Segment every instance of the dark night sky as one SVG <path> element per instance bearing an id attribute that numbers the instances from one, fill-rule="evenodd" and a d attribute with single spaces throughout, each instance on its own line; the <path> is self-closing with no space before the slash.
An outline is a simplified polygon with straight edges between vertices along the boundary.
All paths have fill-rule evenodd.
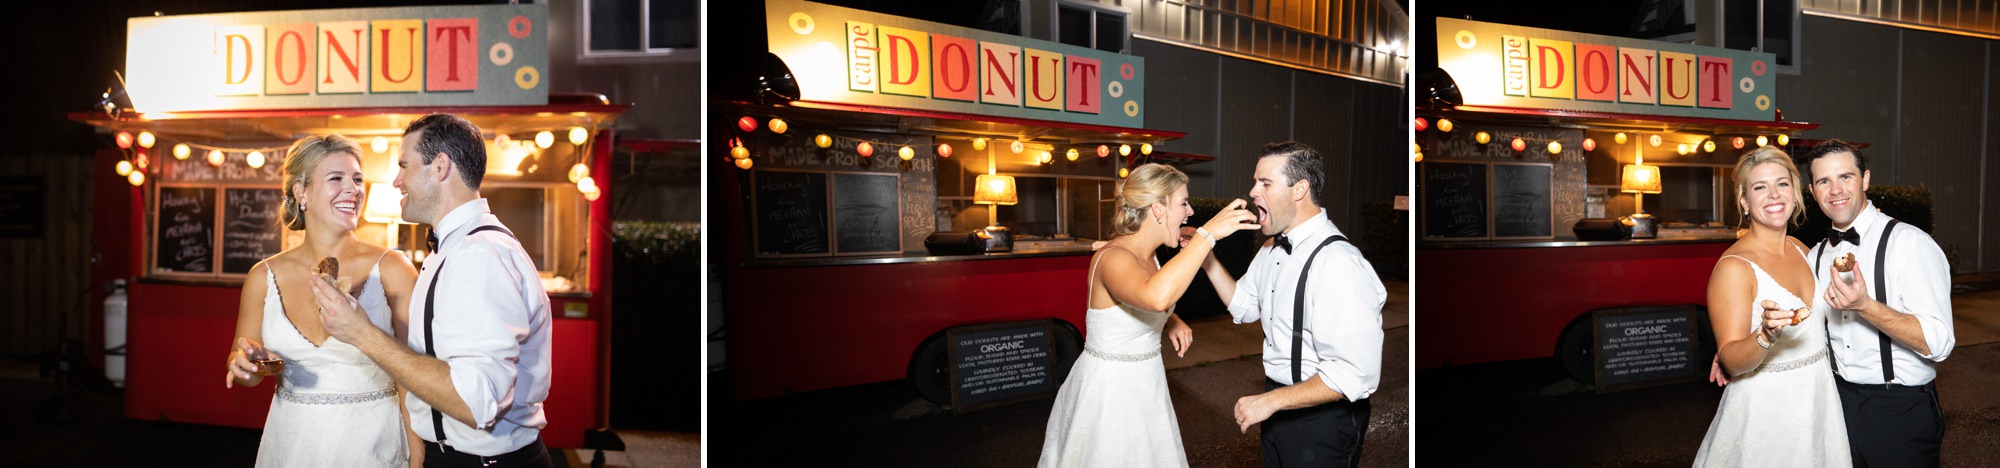
<path id="1" fill-rule="evenodd" d="M 170 15 L 279 10 L 405 6 L 414 2 L 379 0 L 291 0 L 283 2 L 236 0 L 60 0 L 56 2 L 0 2 L 0 18 L 6 18 L 6 25 L 0 28 L 0 39 L 10 45 L 9 60 L 0 80 L 8 94 L 4 99 L 5 112 L 0 112 L 0 138 L 7 150 L 0 150 L 0 158 L 52 154 L 85 154 L 111 145 L 109 136 L 95 134 L 89 126 L 67 121 L 67 114 L 92 109 L 107 86 L 114 82 L 112 70 L 123 69 L 126 18 L 152 15 L 156 11 Z M 506 1 L 421 0 L 423 5 L 492 4 Z"/>

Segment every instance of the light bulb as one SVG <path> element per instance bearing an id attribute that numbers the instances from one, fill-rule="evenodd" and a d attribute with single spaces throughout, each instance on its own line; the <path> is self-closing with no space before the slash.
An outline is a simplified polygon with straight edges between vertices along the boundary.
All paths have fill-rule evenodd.
<path id="1" fill-rule="evenodd" d="M 590 172 L 588 166 L 581 163 L 579 163 L 572 166 L 568 173 L 568 180 L 574 183 L 581 179 L 589 176 Z"/>
<path id="2" fill-rule="evenodd" d="M 265 162 L 265 156 L 259 151 L 251 151 L 246 157 L 246 164 L 252 168 L 262 168 Z"/>
<path id="3" fill-rule="evenodd" d="M 552 146 L 554 142 L 554 137 L 552 132 L 548 131 L 540 131 L 535 138 L 535 143 L 539 148 L 546 149 Z"/>
<path id="4" fill-rule="evenodd" d="M 942 143 L 938 145 L 936 152 L 939 156 L 945 158 L 949 158 L 953 153 L 952 147 L 947 143 Z"/>
<path id="5" fill-rule="evenodd" d="M 143 131 L 138 134 L 138 144 L 143 148 L 150 148 L 154 146 L 157 140 L 155 135 L 149 131 Z"/>
<path id="6" fill-rule="evenodd" d="M 825 134 L 820 134 L 815 136 L 813 141 L 816 146 L 820 148 L 827 148 L 831 146 L 832 142 L 831 137 Z"/>
<path id="7" fill-rule="evenodd" d="M 221 166 L 226 160 L 224 153 L 219 150 L 210 150 L 207 156 L 207 161 L 213 166 Z"/>
<path id="8" fill-rule="evenodd" d="M 772 132 L 776 134 L 783 134 L 788 130 L 788 126 L 787 122 L 779 118 L 772 118 L 768 124 Z"/>
<path id="9" fill-rule="evenodd" d="M 867 142 L 859 142 L 856 147 L 856 151 L 860 156 L 865 157 L 872 156 L 873 150 L 872 145 Z"/>
<path id="10" fill-rule="evenodd" d="M 1716 145 L 1713 140 L 1709 140 L 1702 143 L 1702 148 L 1705 152 L 1709 152 L 1711 153 L 1715 151 Z"/>
<path id="11" fill-rule="evenodd" d="M 174 157 L 178 160 L 185 160 L 191 155 L 191 149 L 185 142 L 174 145 L 173 152 Z"/>
<path id="12" fill-rule="evenodd" d="M 1078 150 L 1073 148 L 1067 150 L 1065 157 L 1070 161 L 1077 161 L 1080 154 Z"/>
<path id="13" fill-rule="evenodd" d="M 1622 132 L 1620 132 L 1615 135 L 1615 142 L 1622 145 L 1628 142 L 1628 135 Z"/>
<path id="14" fill-rule="evenodd" d="M 121 131 L 114 136 L 114 140 L 117 146 L 122 149 L 129 149 L 133 143 L 133 137 L 131 133 Z"/>
<path id="15" fill-rule="evenodd" d="M 1110 151 L 1108 145 L 1099 145 L 1096 149 L 1096 153 L 1099 158 L 1108 157 Z"/>
<path id="16" fill-rule="evenodd" d="M 746 159 L 739 159 L 735 160 L 735 164 L 738 168 L 747 170 L 751 168 L 753 165 L 752 159 L 744 158 Z"/>
<path id="17" fill-rule="evenodd" d="M 1119 156 L 1130 156 L 1132 149 L 1129 144 L 1121 144 L 1118 149 Z"/>
<path id="18" fill-rule="evenodd" d="M 1452 121 L 1448 119 L 1439 119 L 1436 126 L 1441 132 L 1448 133 L 1452 131 L 1454 127 L 1454 125 Z"/>
<path id="19" fill-rule="evenodd" d="M 1125 178 L 1129 176 L 1129 169 L 1124 167 L 1119 168 L 1118 178 Z"/>
<path id="20" fill-rule="evenodd" d="M 568 131 L 568 141 L 575 145 L 582 145 L 587 139 L 589 135 L 585 129 L 581 127 L 574 127 Z"/>
<path id="21" fill-rule="evenodd" d="M 581 189 L 586 192 L 597 191 L 598 188 L 591 177 L 586 176 L 579 179 L 576 183 L 579 187 Z"/>
<path id="22" fill-rule="evenodd" d="M 753 132 L 757 126 L 757 122 L 755 118 L 746 115 L 739 118 L 737 122 L 738 128 L 744 132 Z"/>
<path id="23" fill-rule="evenodd" d="M 1153 147 L 1150 143 L 1146 143 L 1141 145 L 1140 150 L 1143 155 L 1150 155 L 1153 151 Z"/>
<path id="24" fill-rule="evenodd" d="M 914 156 L 914 152 L 912 148 L 908 146 L 902 146 L 898 151 L 898 155 L 900 159 L 905 160 L 911 160 Z"/>
<path id="25" fill-rule="evenodd" d="M 1780 134 L 1775 138 L 1779 146 L 1784 146 L 1788 145 L 1789 141 L 1788 135 L 1784 134 Z"/>
<path id="26" fill-rule="evenodd" d="M 1656 134 L 1649 136 L 1648 141 L 1651 146 L 1657 147 L 1662 144 L 1662 137 Z"/>
<path id="27" fill-rule="evenodd" d="M 379 136 L 372 139 L 370 149 L 374 152 L 379 154 L 387 152 L 388 148 L 388 140 L 384 137 Z"/>
<path id="28" fill-rule="evenodd" d="M 1475 141 L 1480 144 L 1488 144 L 1491 140 L 1491 135 L 1484 131 L 1480 131 L 1475 134 Z"/>
<path id="29" fill-rule="evenodd" d="M 119 160 L 115 166 L 115 172 L 120 176 L 127 176 L 134 172 L 134 166 L 129 160 Z"/>
<path id="30" fill-rule="evenodd" d="M 1010 150 L 1014 153 L 1018 154 L 1023 152 L 1025 150 L 1025 146 L 1023 142 L 1017 140 L 1010 143 Z"/>
<path id="31" fill-rule="evenodd" d="M 1758 147 L 1768 146 L 1768 138 L 1763 135 L 1759 135 L 1756 139 L 1756 143 Z"/>
<path id="32" fill-rule="evenodd" d="M 127 176 L 128 182 L 135 186 L 142 186 L 146 179 L 145 173 L 142 171 L 134 171 Z"/>
<path id="33" fill-rule="evenodd" d="M 981 151 L 986 150 L 988 146 L 988 140 L 984 138 L 978 138 L 973 140 L 972 145 L 973 149 Z"/>
<path id="34" fill-rule="evenodd" d="M 740 146 L 735 146 L 730 149 L 729 153 L 732 158 L 737 159 L 744 159 L 749 157 L 749 153 L 746 147 Z"/>
<path id="35" fill-rule="evenodd" d="M 1560 154 L 1562 150 L 1562 146 L 1559 141 L 1551 141 L 1547 146 L 1547 151 L 1552 154 Z"/>

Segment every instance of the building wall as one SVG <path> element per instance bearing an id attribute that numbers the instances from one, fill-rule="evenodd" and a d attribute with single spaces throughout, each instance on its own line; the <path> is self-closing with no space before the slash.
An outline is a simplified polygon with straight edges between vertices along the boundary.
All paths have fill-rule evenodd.
<path id="1" fill-rule="evenodd" d="M 1993 104 L 2000 90 L 1994 81 L 1993 40 L 1806 15 L 1802 21 L 1800 75 L 1779 75 L 1780 108 L 1788 119 L 1822 124 L 1822 128 L 1804 135 L 1809 138 L 1837 138 L 1871 144 L 1864 152 L 1869 158 L 1872 184 L 1922 185 L 1932 191 L 1936 227 L 1932 235 L 1953 260 L 1955 273 L 2000 271 L 2000 217 L 1988 186 L 2000 179 L 1992 160 L 2000 149 L 1992 139 L 1999 135 Z"/>
<path id="2" fill-rule="evenodd" d="M 1314 147 L 1324 157 L 1327 178 L 1321 197 L 1330 219 L 1352 239 L 1364 239 L 1368 228 L 1362 224 L 1365 205 L 1372 202 L 1392 202 L 1396 196 L 1408 194 L 1409 160 L 1407 148 L 1408 94 L 1401 88 L 1267 64 L 1135 37 L 1132 54 L 1146 58 L 1148 100 L 1146 127 L 1184 132 L 1189 136 L 1159 145 L 1159 150 L 1215 156 L 1216 161 L 1183 167 L 1191 175 L 1190 194 L 1196 197 L 1248 197 L 1259 149 L 1265 144 L 1293 139 Z"/>

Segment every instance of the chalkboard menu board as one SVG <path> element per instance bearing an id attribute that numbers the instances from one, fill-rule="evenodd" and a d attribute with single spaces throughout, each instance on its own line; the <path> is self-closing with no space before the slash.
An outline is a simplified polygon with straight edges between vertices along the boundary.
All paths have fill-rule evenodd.
<path id="1" fill-rule="evenodd" d="M 1422 200 L 1424 231 L 1427 240 L 1488 239 L 1488 215 L 1487 164 L 1480 163 L 1424 162 L 1422 170 Z"/>
<path id="2" fill-rule="evenodd" d="M 1034 321 L 955 328 L 948 331 L 952 372 L 952 392 L 953 406 L 961 411 L 973 407 L 1035 397 L 1054 392 L 1059 384 L 1055 379 L 1054 355 L 1051 351 L 1050 338 L 1052 327 L 1048 321 Z"/>
<path id="3" fill-rule="evenodd" d="M 189 273 L 210 273 L 214 271 L 214 251 L 216 215 L 218 206 L 217 189 L 204 187 L 160 187 L 157 193 L 157 202 L 154 250 L 154 266 L 156 270 Z"/>
<path id="4" fill-rule="evenodd" d="M 899 178 L 898 174 L 866 173 L 835 173 L 833 186 L 835 209 L 836 252 L 840 254 L 865 254 L 898 253 L 902 250 L 900 220 Z"/>
<path id="5" fill-rule="evenodd" d="M 281 194 L 279 189 L 224 189 L 222 273 L 245 274 L 257 263 L 281 251 L 283 246 L 279 222 L 279 213 L 281 205 Z"/>
<path id="6" fill-rule="evenodd" d="M 830 253 L 826 177 L 825 173 L 759 170 L 752 173 L 755 236 L 755 248 L 758 256 L 781 256 L 822 255 Z"/>
<path id="7" fill-rule="evenodd" d="M 1552 166 L 1547 164 L 1507 164 L 1501 163 L 1492 165 L 1493 175 L 1494 238 L 1549 238 L 1553 236 L 1553 221 L 1552 217 L 1553 201 L 1550 190 L 1552 180 Z"/>
<path id="8" fill-rule="evenodd" d="M 1598 386 L 1606 391 L 1633 388 L 1700 378 L 1707 369 L 1698 367 L 1695 355 L 1698 336 L 1695 317 L 1699 310 L 1692 306 L 1675 307 L 1644 307 L 1599 311 L 1593 314 L 1596 336 L 1596 368 Z"/>

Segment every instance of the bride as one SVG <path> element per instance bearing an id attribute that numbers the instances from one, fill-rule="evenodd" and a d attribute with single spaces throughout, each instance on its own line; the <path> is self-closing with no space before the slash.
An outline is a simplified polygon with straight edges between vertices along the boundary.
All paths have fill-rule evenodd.
<path id="1" fill-rule="evenodd" d="M 351 345 L 333 339 L 322 326 L 309 282 L 322 258 L 335 257 L 340 265 L 337 283 L 355 293 L 373 324 L 407 338 L 406 306 L 418 272 L 406 257 L 383 247 L 362 242 L 354 236 L 364 198 L 359 145 L 343 136 L 305 137 L 291 145 L 282 168 L 284 204 L 281 221 L 287 230 L 304 230 L 305 242 L 258 263 L 248 272 L 242 292 L 235 341 L 227 360 L 226 387 L 258 385 L 266 376 L 279 376 L 258 452 L 257 466 L 314 466 L 337 467 L 421 465 L 422 450 L 408 450 L 414 438 L 403 418 L 398 391 L 389 375 Z"/>
<path id="2" fill-rule="evenodd" d="M 1182 238 L 1180 227 L 1193 212 L 1188 202 L 1187 175 L 1169 166 L 1149 163 L 1131 172 L 1119 185 L 1116 196 L 1118 209 L 1113 222 L 1118 233 L 1094 256 L 1088 282 L 1085 350 L 1059 391 L 1048 424 L 1038 465 L 1044 467 L 1146 466 L 1187 466 L 1160 353 L 1162 328 L 1182 355 L 1192 342 L 1192 330 L 1169 310 L 1189 285 L 1215 241 L 1239 230 L 1259 228 L 1243 200 L 1234 200 L 1192 237 Z M 1180 247 L 1182 252 L 1161 266 L 1155 254 L 1158 247 Z"/>
<path id="3" fill-rule="evenodd" d="M 1751 222 L 1749 232 L 1725 252 L 1712 273 L 1708 290 L 1708 309 L 1718 349 L 1716 362 L 1728 380 L 1718 409 L 1696 456 L 1694 466 L 1849 466 L 1851 462 L 1841 406 L 1830 369 L 1825 315 L 1802 315 L 1795 325 L 1793 311 L 1810 308 L 1816 285 L 1801 242 L 1786 235 L 1787 224 L 1803 218 L 1801 177 L 1788 154 L 1766 146 L 1744 155 L 1735 168 L 1738 203 Z"/>

